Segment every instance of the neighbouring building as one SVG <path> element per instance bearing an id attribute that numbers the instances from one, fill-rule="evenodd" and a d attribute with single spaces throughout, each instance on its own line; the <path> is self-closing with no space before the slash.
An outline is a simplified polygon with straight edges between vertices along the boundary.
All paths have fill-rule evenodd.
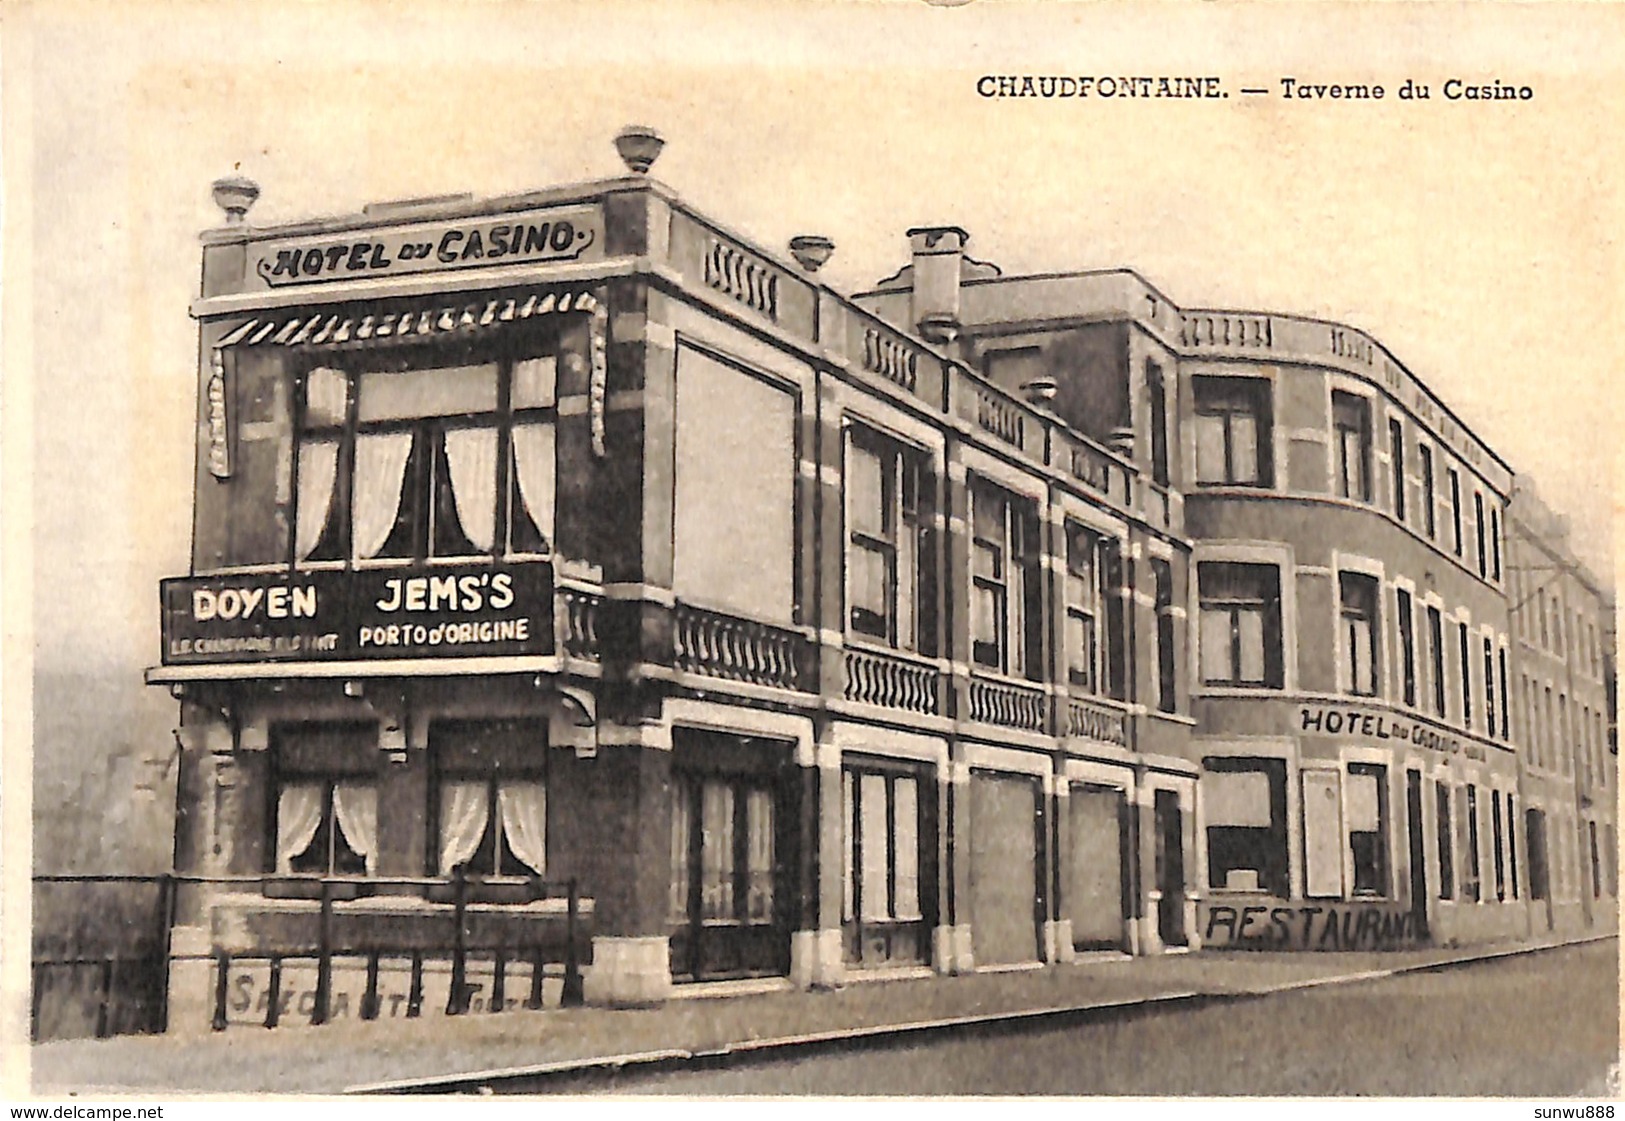
<path id="1" fill-rule="evenodd" d="M 1567 543 L 1567 523 L 1544 504 L 1530 480 L 1519 477 L 1508 514 L 1508 573 L 1513 625 L 1514 720 L 1523 748 L 1524 769 L 1522 827 L 1530 860 L 1531 928 L 1537 933 L 1616 928 L 1618 872 L 1614 606 L 1611 593 L 1577 560 Z"/>
<path id="2" fill-rule="evenodd" d="M 1004 278 L 954 226 L 910 230 L 910 262 L 872 291 L 847 299 L 818 281 L 829 240 L 793 238 L 789 261 L 706 218 L 645 174 L 660 145 L 633 129 L 617 139 L 632 175 L 489 200 L 462 196 L 370 205 L 359 215 L 265 228 L 244 220 L 258 189 L 241 179 L 215 185 L 229 222 L 203 235 L 193 564 L 162 587 L 162 660 L 146 675 L 181 700 L 177 870 L 207 878 L 178 897 L 174 947 L 198 958 L 171 975 L 172 1023 L 201 1027 L 210 995 L 264 993 L 263 965 L 216 978 L 208 953 L 250 962 L 308 944 L 316 903 L 300 883 L 395 881 L 336 896 L 329 916 L 353 946 L 433 947 L 450 927 L 443 881 L 468 872 L 482 928 L 510 941 L 559 918 L 561 902 L 519 892 L 525 882 L 576 880 L 591 933 L 589 1001 L 661 1000 L 698 981 L 815 986 L 917 973 L 1037 967 L 1093 952 L 1152 954 L 1214 945 L 1346 948 L 1525 935 L 1536 881 L 1509 693 L 1506 510 L 1513 473 L 1383 348 L 1357 330 L 1284 315 L 1183 311 L 1130 271 Z M 1613 906 L 1612 752 L 1585 803 L 1572 783 L 1564 829 L 1598 839 L 1589 917 Z M 1612 665 L 1566 694 L 1598 716 Z"/>

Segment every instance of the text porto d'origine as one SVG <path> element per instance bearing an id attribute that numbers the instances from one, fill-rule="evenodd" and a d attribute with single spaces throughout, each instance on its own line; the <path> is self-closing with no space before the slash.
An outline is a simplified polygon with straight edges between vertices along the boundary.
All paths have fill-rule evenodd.
<path id="1" fill-rule="evenodd" d="M 574 260 L 599 241 L 597 211 L 574 210 L 567 212 L 544 212 L 505 219 L 381 231 L 359 231 L 347 238 L 306 238 L 263 245 L 255 270 L 269 285 L 317 282 L 371 275 L 392 274 L 511 263 Z"/>

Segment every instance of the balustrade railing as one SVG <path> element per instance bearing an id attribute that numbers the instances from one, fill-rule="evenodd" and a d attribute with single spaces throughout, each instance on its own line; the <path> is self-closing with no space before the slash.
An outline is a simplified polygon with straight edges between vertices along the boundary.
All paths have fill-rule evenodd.
<path id="1" fill-rule="evenodd" d="M 904 710 L 925 715 L 936 715 L 939 711 L 938 688 L 939 672 L 935 667 L 900 657 L 872 651 L 847 648 L 844 653 L 845 682 L 843 694 L 846 700 Z"/>
<path id="2" fill-rule="evenodd" d="M 555 598 L 555 620 L 557 644 L 564 653 L 575 658 L 596 661 L 600 659 L 600 646 L 597 628 L 601 598 L 598 594 L 567 586 L 559 586 Z"/>
<path id="3" fill-rule="evenodd" d="M 1067 701 L 1067 716 L 1066 727 L 1067 735 L 1126 747 L 1127 740 L 1125 714 L 1121 711 L 1083 698 L 1069 697 Z"/>
<path id="4" fill-rule="evenodd" d="M 969 687 L 969 706 L 971 719 L 980 722 L 1033 731 L 1044 731 L 1046 722 L 1046 693 L 1039 687 L 972 676 Z"/>
<path id="5" fill-rule="evenodd" d="M 680 671 L 758 685 L 803 691 L 811 688 L 807 639 L 795 632 L 752 621 L 679 603 L 675 610 L 674 665 Z"/>

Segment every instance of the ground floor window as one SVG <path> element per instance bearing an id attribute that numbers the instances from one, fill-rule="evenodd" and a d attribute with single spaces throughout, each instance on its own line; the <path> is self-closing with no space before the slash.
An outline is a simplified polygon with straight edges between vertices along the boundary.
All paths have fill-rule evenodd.
<path id="1" fill-rule="evenodd" d="M 1491 790 L 1493 863 L 1496 897 L 1497 901 L 1504 901 L 1506 897 L 1506 888 L 1502 804 L 1499 793 Z"/>
<path id="2" fill-rule="evenodd" d="M 1477 785 L 1469 783 L 1463 789 L 1461 842 L 1464 846 L 1463 879 L 1463 897 L 1477 903 L 1482 898 L 1480 881 L 1481 867 Z"/>
<path id="3" fill-rule="evenodd" d="M 1286 800 L 1286 765 L 1284 760 L 1246 757 L 1206 757 L 1199 792 L 1203 803 L 1206 826 L 1209 888 L 1265 891 L 1284 899 L 1288 894 L 1289 868 L 1287 849 Z"/>
<path id="4" fill-rule="evenodd" d="M 280 726 L 272 729 L 273 805 L 273 864 L 275 872 L 332 875 L 363 875 L 376 873 L 377 849 L 376 726 L 371 724 L 305 724 Z"/>
<path id="5" fill-rule="evenodd" d="M 1598 830 L 1596 821 L 1587 821 L 1589 845 L 1592 892 L 1594 899 L 1600 899 L 1602 895 L 1602 878 L 1601 859 L 1598 840 Z"/>
<path id="6" fill-rule="evenodd" d="M 1450 788 L 1444 781 L 1435 781 L 1436 800 L 1437 856 L 1439 868 L 1438 889 L 1439 899 L 1452 900 L 1455 896 L 1455 866 L 1454 857 L 1455 835 L 1452 823 L 1452 801 Z"/>
<path id="7" fill-rule="evenodd" d="M 434 863 L 440 875 L 449 875 L 459 867 L 471 874 L 487 876 L 528 876 L 545 874 L 547 845 L 546 722 L 534 720 L 438 722 L 431 727 Z"/>
<path id="8" fill-rule="evenodd" d="M 1517 824 L 1514 795 L 1508 791 L 1506 795 L 1506 816 L 1508 869 L 1512 898 L 1517 901 L 1520 892 L 1518 867 Z"/>
<path id="9" fill-rule="evenodd" d="M 1349 844 L 1353 876 L 1352 890 L 1354 895 L 1385 896 L 1389 894 L 1389 862 L 1388 843 L 1389 799 L 1386 779 L 1387 767 L 1375 764 L 1351 763 L 1348 767 L 1345 795 Z"/>
<path id="10" fill-rule="evenodd" d="M 900 764 L 876 760 L 846 763 L 842 770 L 843 844 L 843 918 L 848 960 L 864 965 L 925 961 L 929 936 L 925 928 L 922 884 L 927 838 L 934 836 L 933 817 L 924 795 L 936 793 L 929 775 Z"/>

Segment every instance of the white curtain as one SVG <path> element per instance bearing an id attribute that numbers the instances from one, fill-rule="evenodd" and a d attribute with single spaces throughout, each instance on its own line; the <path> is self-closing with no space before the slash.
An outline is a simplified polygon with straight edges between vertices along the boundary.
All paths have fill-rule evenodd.
<path id="1" fill-rule="evenodd" d="M 322 785 L 313 783 L 283 785 L 278 799 L 277 819 L 276 868 L 281 873 L 291 872 L 291 860 L 305 852 L 310 845 L 321 823 L 323 794 Z"/>
<path id="2" fill-rule="evenodd" d="M 554 430 L 551 424 L 516 424 L 512 430 L 514 462 L 521 498 L 544 541 L 550 544 L 553 533 L 553 515 L 555 500 L 555 469 Z"/>
<path id="3" fill-rule="evenodd" d="M 440 800 L 440 875 L 449 874 L 457 865 L 465 863 L 474 855 L 484 835 L 488 822 L 487 785 L 481 781 L 466 782 L 447 782 L 442 785 Z"/>
<path id="4" fill-rule="evenodd" d="M 300 444 L 298 463 L 299 476 L 296 542 L 298 560 L 307 559 L 317 545 L 329 516 L 336 474 L 338 443 L 334 440 L 306 440 Z"/>
<path id="5" fill-rule="evenodd" d="M 771 795 L 764 790 L 751 790 L 746 795 L 747 857 L 747 919 L 753 922 L 771 922 L 773 901 L 773 805 Z"/>
<path id="6" fill-rule="evenodd" d="M 449 429 L 444 433 L 445 448 L 458 515 L 463 531 L 478 551 L 488 553 L 494 541 L 496 482 L 496 431 L 493 427 Z"/>
<path id="7" fill-rule="evenodd" d="M 918 792 L 916 779 L 910 777 L 899 777 L 894 782 L 895 899 L 892 916 L 899 920 L 915 920 L 920 918 L 918 891 L 919 883 Z"/>
<path id="8" fill-rule="evenodd" d="M 545 874 L 546 787 L 542 782 L 503 783 L 498 790 L 498 809 L 509 848 L 517 858 L 539 875 Z"/>
<path id="9" fill-rule="evenodd" d="M 367 874 L 371 875 L 376 873 L 377 839 L 377 789 L 369 784 L 338 784 L 334 790 L 334 809 L 340 830 L 352 850 L 364 859 Z"/>
<path id="10" fill-rule="evenodd" d="M 356 440 L 353 528 L 354 555 L 363 559 L 376 556 L 387 540 L 399 512 L 405 468 L 412 449 L 413 436 L 408 431 L 359 435 Z"/>

